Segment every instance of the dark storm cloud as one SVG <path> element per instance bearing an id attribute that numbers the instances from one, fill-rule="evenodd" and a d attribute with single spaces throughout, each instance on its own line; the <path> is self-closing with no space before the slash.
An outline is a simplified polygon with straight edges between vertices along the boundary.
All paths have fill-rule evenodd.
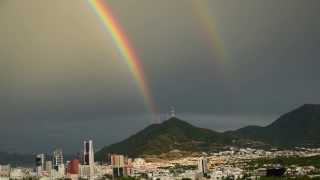
<path id="1" fill-rule="evenodd" d="M 212 1 L 117 1 L 108 2 L 141 59 L 156 103 L 162 113 L 165 114 L 169 106 L 174 105 L 177 109 L 179 116 L 197 125 L 218 130 L 232 129 L 251 124 L 264 125 L 272 121 L 279 115 L 304 103 L 319 103 L 320 53 L 320 44 L 319 1 L 287 0 L 280 1 L 276 0 L 260 1 L 253 0 L 233 1 L 216 0 Z M 26 1 L 4 0 L 0 3 L 0 97 L 1 119 L 0 136 L 9 139 L 1 147 L 18 151 L 49 150 L 57 146 L 62 146 L 68 151 L 76 151 L 81 145 L 80 140 L 92 137 L 100 147 L 123 138 L 151 123 L 152 118 L 144 105 L 144 101 L 135 81 L 112 39 L 86 1 Z M 219 60 L 216 55 L 218 49 L 213 49 L 204 25 L 201 21 L 199 13 L 209 14 L 224 48 L 225 58 Z M 31 138 L 35 145 L 27 149 L 19 149 Z M 200 2 L 205 8 L 200 11 L 194 6 Z M 21 129 L 22 122 L 26 126 Z"/>
<path id="2" fill-rule="evenodd" d="M 318 84 L 319 76 L 317 69 L 320 65 L 319 56 L 319 33 L 320 27 L 317 8 L 320 4 L 316 1 L 307 2 L 299 1 L 269 1 L 265 2 L 249 1 L 236 2 L 214 1 L 201 1 L 209 10 L 221 39 L 225 47 L 226 59 L 220 60 L 212 56 L 212 50 L 207 43 L 207 35 L 203 33 L 204 27 L 198 21 L 196 12 L 190 1 L 167 3 L 169 2 L 149 2 L 143 3 L 143 8 L 150 9 L 156 5 L 152 12 L 146 13 L 139 10 L 141 4 L 132 2 L 129 6 L 121 6 L 121 1 L 112 1 L 115 12 L 124 23 L 128 32 L 134 32 L 133 40 L 146 68 L 148 75 L 151 79 L 152 87 L 159 105 L 164 111 L 171 102 L 179 107 L 181 111 L 199 113 L 238 113 L 277 114 L 291 109 L 303 103 L 319 102 L 319 97 L 315 94 L 320 88 Z M 219 69 L 221 62 L 226 69 Z M 127 13 L 130 6 L 130 17 Z"/>

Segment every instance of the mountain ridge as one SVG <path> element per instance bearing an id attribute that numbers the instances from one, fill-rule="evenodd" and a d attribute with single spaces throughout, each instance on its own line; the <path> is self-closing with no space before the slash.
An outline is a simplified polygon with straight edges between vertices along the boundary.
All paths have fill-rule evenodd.
<path id="1" fill-rule="evenodd" d="M 172 118 L 166 121 L 165 121 L 160 124 L 153 124 L 145 128 L 137 133 L 122 141 L 118 143 L 112 144 L 104 148 L 96 154 L 97 158 L 101 159 L 106 152 L 113 153 L 120 153 L 127 154 L 133 156 L 143 154 L 158 154 L 164 151 L 170 150 L 182 145 L 183 143 L 188 141 L 190 136 L 193 135 L 193 140 L 205 140 L 206 137 L 212 137 L 216 136 L 218 139 L 220 134 L 211 130 L 203 130 L 203 128 L 195 128 L 190 124 L 180 120 L 176 118 Z M 188 149 L 191 150 L 195 148 L 190 144 L 188 143 L 184 145 L 184 149 Z"/>
<path id="2" fill-rule="evenodd" d="M 309 146 L 311 147 L 316 146 L 320 146 L 320 105 L 316 104 L 305 104 L 289 112 L 282 115 L 277 119 L 270 124 L 266 126 L 250 126 L 244 127 L 234 131 L 230 131 L 225 134 L 233 135 L 239 137 L 262 141 L 274 145 L 274 146 L 290 148 L 297 146 Z"/>
<path id="3" fill-rule="evenodd" d="M 228 131 L 220 133 L 213 130 L 197 127 L 190 124 L 177 118 L 172 118 L 160 124 L 152 124 L 139 132 L 122 141 L 106 146 L 96 153 L 99 160 L 103 159 L 106 153 L 120 153 L 132 156 L 147 154 L 159 154 L 167 152 L 171 150 L 176 149 L 187 151 L 213 151 L 227 147 L 233 146 L 268 147 L 292 148 L 297 146 L 320 147 L 320 105 L 316 104 L 304 104 L 304 105 L 282 115 L 267 126 L 248 126 L 232 131 Z"/>
<path id="4" fill-rule="evenodd" d="M 135 134 L 124 140 L 117 143 L 106 146 L 96 153 L 97 159 L 102 160 L 107 153 L 117 153 L 126 154 L 131 156 L 148 155 L 157 155 L 168 152 L 175 149 L 185 151 L 195 152 L 204 151 L 215 151 L 223 149 L 232 145 L 239 145 L 238 142 L 243 143 L 253 143 L 253 142 L 246 140 L 239 141 L 237 137 L 214 131 L 214 130 L 197 127 L 190 124 L 177 118 L 171 118 L 165 121 L 160 124 L 153 124 L 147 127 Z"/>

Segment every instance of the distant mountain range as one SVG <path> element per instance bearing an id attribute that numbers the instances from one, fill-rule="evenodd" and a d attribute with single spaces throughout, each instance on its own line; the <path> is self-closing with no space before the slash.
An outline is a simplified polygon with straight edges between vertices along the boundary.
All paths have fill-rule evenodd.
<path id="1" fill-rule="evenodd" d="M 253 140 L 264 141 L 262 142 L 268 143 L 274 146 L 290 148 L 290 147 L 301 146 L 320 147 L 320 105 L 306 104 L 292 111 L 281 116 L 275 121 L 269 125 L 264 127 L 254 126 L 250 126 L 239 129 L 235 131 L 226 132 L 225 134 Z"/>
<path id="2" fill-rule="evenodd" d="M 103 160 L 107 153 L 120 153 L 135 156 L 150 154 L 159 154 L 171 151 L 176 149 L 178 150 L 195 152 L 208 151 L 217 151 L 231 146 L 246 147 L 257 147 L 259 148 L 270 147 L 291 148 L 297 146 L 320 147 L 320 105 L 307 104 L 290 112 L 283 115 L 278 119 L 269 125 L 264 127 L 254 126 L 245 127 L 234 131 L 230 131 L 222 133 L 217 132 L 207 129 L 196 127 L 186 122 L 176 118 L 172 118 L 160 124 L 153 124 L 125 140 L 105 147 L 96 153 L 96 159 Z"/>

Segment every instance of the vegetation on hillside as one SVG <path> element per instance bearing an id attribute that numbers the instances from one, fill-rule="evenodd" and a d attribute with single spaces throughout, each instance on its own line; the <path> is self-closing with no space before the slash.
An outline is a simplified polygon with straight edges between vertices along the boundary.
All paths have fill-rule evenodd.
<path id="1" fill-rule="evenodd" d="M 253 140 L 256 140 L 271 144 L 271 145 L 281 147 L 292 147 L 301 146 L 316 147 L 320 147 L 320 105 L 306 104 L 290 112 L 283 115 L 275 121 L 266 127 L 252 126 L 245 127 L 235 131 L 228 132 L 225 134 L 232 134 L 232 135 Z"/>
<path id="2" fill-rule="evenodd" d="M 134 157 L 144 155 L 157 155 L 177 149 L 182 151 L 195 152 L 210 152 L 222 150 L 228 147 L 232 146 L 260 148 L 268 148 L 272 145 L 277 147 L 290 148 L 297 146 L 320 147 L 320 105 L 315 105 L 307 104 L 290 112 L 285 114 L 271 124 L 265 127 L 249 126 L 238 130 L 221 133 L 207 129 L 195 127 L 188 123 L 176 118 L 172 118 L 160 124 L 154 124 L 149 126 L 136 134 L 121 142 L 105 147 L 96 154 L 97 160 L 103 160 L 107 153 L 119 153 L 128 155 Z"/>
<path id="3" fill-rule="evenodd" d="M 151 154 L 155 155 L 163 153 L 168 152 L 175 149 L 179 150 L 188 151 L 206 151 L 223 148 L 226 145 L 230 145 L 233 139 L 231 136 L 227 136 L 221 133 L 216 132 L 208 129 L 199 128 L 192 125 L 186 122 L 180 120 L 176 118 L 172 118 L 166 121 L 161 124 L 154 124 L 146 128 L 138 133 L 119 143 L 108 146 L 104 148 L 96 154 L 97 158 L 101 160 L 107 152 L 110 153 L 119 153 L 126 154 L 132 156 L 136 156 L 146 154 Z"/>
<path id="4" fill-rule="evenodd" d="M 294 165 L 301 166 L 313 166 L 317 168 L 320 168 L 320 156 L 314 156 L 310 157 L 280 157 L 268 159 L 264 158 L 253 160 L 249 163 L 254 166 L 261 167 L 266 164 L 279 164 L 286 167 Z"/>

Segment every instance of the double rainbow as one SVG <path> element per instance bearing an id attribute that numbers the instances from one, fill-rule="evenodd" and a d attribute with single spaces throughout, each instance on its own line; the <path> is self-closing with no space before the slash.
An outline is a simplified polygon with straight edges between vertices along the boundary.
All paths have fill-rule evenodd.
<path id="1" fill-rule="evenodd" d="M 125 60 L 139 87 L 143 95 L 146 106 L 156 115 L 157 113 L 157 109 L 151 94 L 150 89 L 143 70 L 143 66 L 139 58 L 130 42 L 123 31 L 120 25 L 116 19 L 113 15 L 111 10 L 107 4 L 104 0 L 88 0 L 89 3 L 93 8 L 95 12 L 103 23 L 104 27 L 108 30 L 119 50 L 121 54 Z"/>

